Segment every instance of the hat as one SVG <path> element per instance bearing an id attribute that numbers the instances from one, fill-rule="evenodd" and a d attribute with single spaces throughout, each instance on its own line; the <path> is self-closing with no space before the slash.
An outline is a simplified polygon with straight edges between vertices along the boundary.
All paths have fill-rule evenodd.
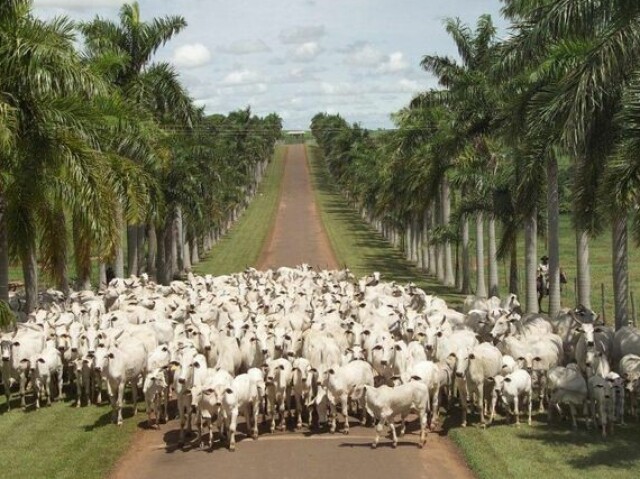
<path id="1" fill-rule="evenodd" d="M 549 257 L 545 255 L 541 257 L 541 261 L 548 261 L 549 259 Z"/>

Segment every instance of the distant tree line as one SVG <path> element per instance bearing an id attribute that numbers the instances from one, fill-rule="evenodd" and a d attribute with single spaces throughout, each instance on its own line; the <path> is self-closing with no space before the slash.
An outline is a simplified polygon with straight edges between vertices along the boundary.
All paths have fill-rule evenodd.
<path id="1" fill-rule="evenodd" d="M 420 65 L 439 80 L 439 88 L 420 93 L 405 107 L 392 115 L 398 129 L 374 137 L 357 125 L 350 125 L 338 115 L 317 114 L 311 128 L 335 178 L 366 219 L 396 244 L 403 244 L 409 258 L 420 263 L 443 282 L 469 294 L 472 288 L 470 244 L 470 228 L 476 229 L 476 259 L 475 294 L 482 296 L 498 294 L 498 259 L 510 261 L 509 291 L 516 293 L 523 289 L 527 311 L 537 312 L 536 280 L 538 231 L 546 230 L 548 241 L 550 315 L 560 311 L 559 222 L 559 159 L 568 160 L 571 166 L 562 173 L 568 184 L 563 208 L 571 211 L 577 251 L 577 301 L 590 308 L 589 239 L 609 229 L 612 239 L 612 260 L 616 326 L 626 325 L 629 318 L 628 236 L 640 240 L 640 2 L 581 0 L 503 0 L 502 15 L 511 23 L 508 36 L 500 42 L 490 15 L 482 15 L 473 29 L 457 19 L 447 19 L 444 26 L 457 47 L 458 59 L 437 55 L 425 55 Z M 518 285 L 518 239 L 524 235 L 525 285 Z M 460 245 L 459 274 L 455 275 L 453 245 Z M 484 245 L 484 230 L 488 229 L 488 245 Z M 485 257 L 488 265 L 488 285 L 485 278 Z"/>
<path id="2" fill-rule="evenodd" d="M 142 21 L 138 3 L 122 5 L 117 23 L 100 17 L 78 24 L 63 16 L 47 21 L 34 17 L 30 0 L 9 0 L 0 2 L 0 300 L 7 300 L 9 263 L 14 261 L 22 264 L 28 312 L 36 308 L 39 270 L 51 276 L 57 288 L 66 292 L 71 286 L 69 263 L 75 264 L 76 287 L 89 289 L 93 265 L 99 265 L 101 282 L 105 280 L 108 267 L 117 276 L 147 272 L 164 284 L 186 269 L 222 235 L 255 193 L 282 130 L 282 121 L 274 114 L 259 118 L 246 109 L 223 115 L 206 116 L 189 95 L 171 64 L 152 61 L 157 50 L 187 26 L 183 17 L 171 16 Z"/>

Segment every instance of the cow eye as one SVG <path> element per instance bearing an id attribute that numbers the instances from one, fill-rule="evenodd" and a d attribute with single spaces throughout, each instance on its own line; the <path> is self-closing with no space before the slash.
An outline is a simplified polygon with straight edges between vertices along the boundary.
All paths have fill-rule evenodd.
<path id="1" fill-rule="evenodd" d="M 382 348 L 382 346 L 381 345 L 377 345 L 372 349 L 375 350 L 381 350 Z"/>
<path id="2" fill-rule="evenodd" d="M 520 357 L 519 356 L 518 361 L 523 361 L 526 359 L 524 357 Z"/>
<path id="3" fill-rule="evenodd" d="M 285 335 L 284 338 L 286 340 L 291 340 L 291 337 L 289 335 Z"/>
<path id="4" fill-rule="evenodd" d="M 443 332 L 442 331 L 438 331 L 436 334 L 437 337 L 441 337 L 443 336 Z"/>

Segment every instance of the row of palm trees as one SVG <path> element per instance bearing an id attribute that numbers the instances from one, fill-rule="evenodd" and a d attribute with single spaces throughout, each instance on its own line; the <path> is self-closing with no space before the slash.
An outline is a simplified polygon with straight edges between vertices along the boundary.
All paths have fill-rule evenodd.
<path id="1" fill-rule="evenodd" d="M 397 130 L 375 136 L 335 115 L 317 114 L 311 127 L 332 171 L 351 200 L 359 207 L 365 217 L 396 244 L 403 244 L 409 258 L 420 263 L 447 285 L 456 286 L 464 293 L 471 292 L 470 231 L 474 224 L 476 232 L 476 295 L 498 294 L 498 259 L 510 259 L 509 291 L 518 293 L 518 236 L 524 234 L 525 277 L 524 294 L 527 311 L 537 313 L 536 277 L 538 232 L 546 230 L 548 239 L 550 315 L 560 311 L 558 158 L 567 158 L 572 164 L 571 200 L 577 252 L 577 302 L 590 307 L 589 239 L 609 228 L 612 236 L 612 258 L 616 327 L 628 324 L 629 315 L 628 252 L 629 225 L 637 242 L 640 236 L 640 2 L 624 0 L 503 0 L 502 15 L 511 23 L 508 36 L 500 41 L 490 15 L 480 16 L 474 29 L 455 19 L 447 19 L 444 26 L 457 47 L 459 59 L 427 54 L 420 65 L 439 80 L 439 88 L 420 93 L 406 107 L 393 115 Z M 460 245 L 459 274 L 454 272 L 452 244 Z M 488 286 L 483 267 L 488 253 Z M 488 252 L 482 239 L 487 228 Z"/>
<path id="2" fill-rule="evenodd" d="M 196 107 L 171 64 L 152 61 L 156 51 L 187 26 L 183 17 L 171 16 L 142 21 L 138 3 L 122 5 L 117 22 L 98 17 L 80 25 L 62 16 L 46 22 L 33 16 L 31 0 L 7 0 L 0 2 L 0 301 L 8 298 L 8 271 L 10 260 L 21 263 L 26 291 L 26 311 L 34 310 L 38 300 L 38 271 L 45 271 L 62 291 L 70 290 L 69 258 L 73 258 L 78 287 L 89 288 L 93 264 L 100 263 L 100 280 L 105 281 L 109 267 L 116 276 L 125 276 L 124 243 L 127 247 L 127 274 L 137 274 L 146 271 L 165 284 L 185 269 L 229 227 L 255 192 L 282 128 L 281 119 L 274 114 L 259 118 L 246 109 L 223 115 L 207 116 Z"/>

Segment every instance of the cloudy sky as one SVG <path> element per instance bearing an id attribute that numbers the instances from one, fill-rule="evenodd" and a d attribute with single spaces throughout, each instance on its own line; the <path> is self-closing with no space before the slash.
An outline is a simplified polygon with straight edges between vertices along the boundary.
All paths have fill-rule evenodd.
<path id="1" fill-rule="evenodd" d="M 423 55 L 436 53 L 456 56 L 455 48 L 442 26 L 443 18 L 456 16 L 471 24 L 483 13 L 491 13 L 503 32 L 505 23 L 499 18 L 500 0 L 140 0 L 143 19 L 178 13 L 186 18 L 188 27 L 157 53 L 156 60 L 173 62 L 194 99 L 210 113 L 225 113 L 248 105 L 259 115 L 276 112 L 282 116 L 286 129 L 307 129 L 312 116 L 318 112 L 339 113 L 348 120 L 370 128 L 391 126 L 389 114 L 403 107 L 416 92 L 435 86 L 435 81 L 418 66 Z M 116 18 L 122 0 L 35 0 L 36 14 L 47 19 L 61 13 L 77 19 L 89 19 L 97 15 Z"/>

